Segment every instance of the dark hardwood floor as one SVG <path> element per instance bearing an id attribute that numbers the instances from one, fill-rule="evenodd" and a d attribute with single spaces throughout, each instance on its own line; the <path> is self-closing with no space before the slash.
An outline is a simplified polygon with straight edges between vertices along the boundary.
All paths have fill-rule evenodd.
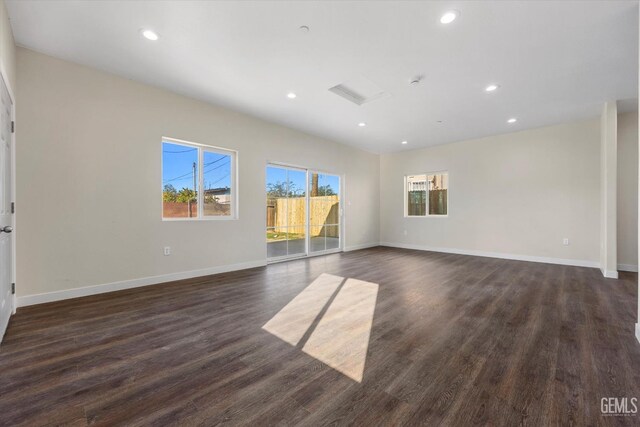
<path id="1" fill-rule="evenodd" d="M 640 417 L 605 417 L 599 411 L 602 397 L 640 397 L 640 345 L 635 338 L 637 274 L 622 273 L 620 280 L 604 279 L 597 269 L 562 266 L 380 247 L 278 264 L 248 270 L 23 308 L 12 318 L 0 352 L 0 425 L 220 425 L 444 425 L 455 426 L 478 425 L 640 425 Z M 262 328 L 323 273 L 379 284 L 370 329 L 365 328 L 367 316 L 356 315 L 367 308 L 353 299 L 357 336 L 370 333 L 361 383 Z M 329 348 L 340 342 L 338 320 L 326 306 L 314 321 L 314 328 L 337 328 L 336 339 L 326 343 Z M 330 356 L 350 358 L 348 345 Z M 340 295 L 336 290 L 328 304 L 339 304 Z M 290 318 L 277 327 L 293 326 Z"/>

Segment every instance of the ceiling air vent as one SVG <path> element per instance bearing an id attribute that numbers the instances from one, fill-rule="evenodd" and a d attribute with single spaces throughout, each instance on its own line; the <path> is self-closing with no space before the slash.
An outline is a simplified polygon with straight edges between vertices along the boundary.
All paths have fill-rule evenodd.
<path id="1" fill-rule="evenodd" d="M 329 91 L 357 105 L 362 105 L 376 100 L 385 98 L 389 96 L 389 94 L 365 77 L 361 77 L 329 88 Z"/>

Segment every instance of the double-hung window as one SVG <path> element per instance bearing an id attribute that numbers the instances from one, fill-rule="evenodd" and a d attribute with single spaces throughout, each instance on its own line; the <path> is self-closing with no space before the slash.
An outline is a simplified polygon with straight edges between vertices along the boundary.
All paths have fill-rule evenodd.
<path id="1" fill-rule="evenodd" d="M 405 176 L 405 217 L 411 217 L 442 216 L 448 216 L 448 172 L 439 172 L 435 173 L 430 173 Z"/>
<path id="2" fill-rule="evenodd" d="M 233 219 L 237 217 L 237 195 L 236 191 L 237 151 L 165 138 L 162 141 L 162 218 L 168 220 Z"/>

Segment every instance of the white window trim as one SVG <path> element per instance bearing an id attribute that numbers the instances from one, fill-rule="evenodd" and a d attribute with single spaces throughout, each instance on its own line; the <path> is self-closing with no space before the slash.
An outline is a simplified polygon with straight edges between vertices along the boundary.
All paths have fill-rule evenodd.
<path id="1" fill-rule="evenodd" d="M 450 210 L 449 191 L 450 187 L 449 174 L 448 170 L 442 170 L 440 171 L 428 172 L 424 172 L 412 174 L 408 174 L 404 175 L 403 179 L 404 187 L 404 195 L 403 197 L 404 201 L 404 205 L 403 209 L 404 213 L 404 217 L 409 219 L 414 218 L 422 219 L 427 218 L 448 218 Z M 427 189 L 427 193 L 425 211 L 425 215 L 408 215 L 408 203 L 407 180 L 409 176 L 420 175 L 430 176 L 431 175 L 436 175 L 440 174 L 447 174 L 447 215 L 429 214 L 429 198 L 428 194 L 431 188 Z M 429 185 L 430 188 L 430 182 Z"/>
<path id="2" fill-rule="evenodd" d="M 189 221 L 226 221 L 239 219 L 238 182 L 238 161 L 239 151 L 216 146 L 197 143 L 168 137 L 162 137 L 160 146 L 161 148 L 161 158 L 160 162 L 161 166 L 161 190 L 164 191 L 164 184 L 162 180 L 164 166 L 162 156 L 163 144 L 166 142 L 196 148 L 198 151 L 198 192 L 197 197 L 198 213 L 198 217 L 172 218 L 165 218 L 163 215 L 163 201 L 160 197 L 161 206 L 160 210 L 162 221 L 172 222 Z M 202 189 L 204 186 L 204 173 L 202 165 L 205 151 L 220 154 L 231 156 L 231 170 L 230 174 L 231 180 L 231 190 L 230 195 L 231 199 L 229 216 L 203 216 L 204 206 L 203 201 L 204 193 Z"/>

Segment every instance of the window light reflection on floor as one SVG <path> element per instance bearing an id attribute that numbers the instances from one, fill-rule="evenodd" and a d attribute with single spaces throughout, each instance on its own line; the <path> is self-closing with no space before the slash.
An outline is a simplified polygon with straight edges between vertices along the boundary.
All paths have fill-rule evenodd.
<path id="1" fill-rule="evenodd" d="M 263 326 L 265 330 L 358 382 L 362 381 L 378 290 L 378 284 L 350 278 L 345 278 L 328 274 L 322 274 L 291 301 Z"/>

